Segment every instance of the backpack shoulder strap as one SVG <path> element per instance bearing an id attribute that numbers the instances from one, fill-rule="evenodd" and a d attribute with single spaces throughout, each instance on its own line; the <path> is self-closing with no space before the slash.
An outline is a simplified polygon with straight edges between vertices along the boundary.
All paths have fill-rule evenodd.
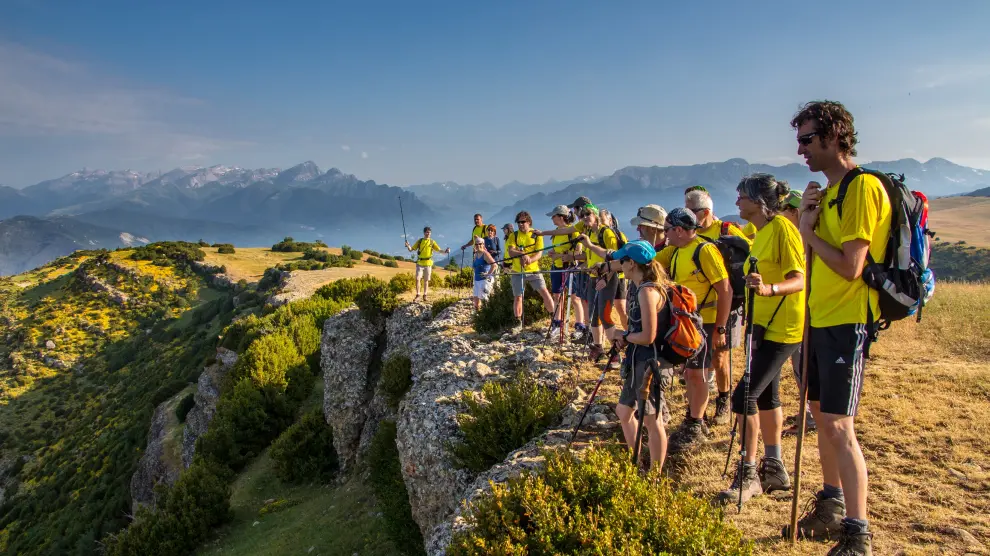
<path id="1" fill-rule="evenodd" d="M 841 180 L 836 198 L 829 202 L 829 207 L 836 206 L 839 218 L 842 218 L 842 204 L 851 181 L 860 175 L 866 172 L 863 168 L 857 166 L 848 172 Z"/>
<path id="2" fill-rule="evenodd" d="M 698 236 L 703 238 L 702 243 L 696 248 L 692 256 L 692 260 L 699 272 L 707 279 L 708 279 L 707 275 L 704 272 L 701 262 L 701 251 L 706 244 L 713 244 L 715 243 L 702 236 Z"/>

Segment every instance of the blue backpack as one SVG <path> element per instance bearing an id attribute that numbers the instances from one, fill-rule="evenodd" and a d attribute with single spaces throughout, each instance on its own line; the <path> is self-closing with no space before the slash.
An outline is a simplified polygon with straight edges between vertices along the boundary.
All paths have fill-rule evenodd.
<path id="1" fill-rule="evenodd" d="M 838 215 L 842 218 L 842 204 L 849 185 L 854 178 L 865 173 L 878 178 L 886 190 L 892 209 L 892 220 L 886 247 L 886 255 L 883 261 L 877 262 L 868 254 L 862 277 L 868 286 L 879 292 L 880 314 L 878 320 L 878 330 L 889 328 L 891 322 L 914 316 L 919 323 L 924 305 L 932 298 L 935 288 L 935 277 L 929 266 L 931 249 L 930 238 L 936 234 L 928 229 L 928 202 L 924 194 L 909 190 L 904 183 L 904 175 L 891 174 L 857 167 L 847 173 L 840 184 L 837 196 L 829 205 L 837 205 Z"/>

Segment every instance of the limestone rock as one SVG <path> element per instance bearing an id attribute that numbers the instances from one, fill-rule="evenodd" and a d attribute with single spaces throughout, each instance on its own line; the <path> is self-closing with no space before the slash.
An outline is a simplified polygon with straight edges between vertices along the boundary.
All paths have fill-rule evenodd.
<path id="1" fill-rule="evenodd" d="M 136 512 L 139 506 L 149 504 L 153 506 L 156 502 L 154 488 L 158 483 L 174 484 L 183 468 L 181 435 L 182 427 L 178 422 L 175 411 L 180 401 L 189 391 L 184 391 L 158 405 L 153 415 L 148 437 L 148 442 L 131 480 L 132 512 Z"/>
<path id="2" fill-rule="evenodd" d="M 332 428 L 334 445 L 343 472 L 355 464 L 366 417 L 368 405 L 372 400 L 381 365 L 381 352 L 384 348 L 384 323 L 370 323 L 354 308 L 327 319 L 324 325 L 321 346 L 321 365 L 324 375 L 324 416 Z"/>
<path id="3" fill-rule="evenodd" d="M 46 349 L 51 350 L 55 349 L 56 345 L 54 341 L 50 339 L 46 341 L 45 345 Z"/>
<path id="4" fill-rule="evenodd" d="M 207 367 L 198 379 L 196 391 L 194 397 L 195 404 L 187 415 L 183 432 L 182 451 L 182 464 L 187 469 L 192 463 L 196 440 L 201 436 L 206 433 L 216 411 L 216 405 L 219 399 L 222 380 L 226 376 L 236 363 L 238 359 L 236 352 L 220 347 L 217 351 L 216 357 L 217 363 Z"/>

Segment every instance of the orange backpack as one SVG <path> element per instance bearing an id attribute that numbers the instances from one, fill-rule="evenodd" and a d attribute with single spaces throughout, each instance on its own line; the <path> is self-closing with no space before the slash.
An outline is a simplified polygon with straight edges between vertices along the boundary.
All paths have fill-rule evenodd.
<path id="1" fill-rule="evenodd" d="M 656 340 L 657 355 L 669 363 L 676 365 L 681 364 L 693 358 L 704 350 L 706 345 L 706 340 L 703 328 L 703 322 L 698 309 L 697 299 L 693 291 L 686 287 L 679 284 L 673 284 L 667 288 L 667 303 L 670 309 L 670 317 L 669 328 L 662 336 L 658 333 Z"/>

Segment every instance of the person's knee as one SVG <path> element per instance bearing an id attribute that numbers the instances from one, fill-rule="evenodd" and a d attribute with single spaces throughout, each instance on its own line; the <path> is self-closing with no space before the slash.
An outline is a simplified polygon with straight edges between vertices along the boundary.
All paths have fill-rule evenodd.
<path id="1" fill-rule="evenodd" d="M 621 404 L 617 404 L 615 411 L 620 421 L 624 423 L 628 423 L 632 421 L 635 415 L 635 409 L 631 407 Z"/>
<path id="2" fill-rule="evenodd" d="M 853 423 L 853 418 L 848 416 L 823 413 L 819 412 L 815 417 L 819 434 L 824 434 L 832 445 L 836 446 L 855 442 L 855 433 Z"/>

